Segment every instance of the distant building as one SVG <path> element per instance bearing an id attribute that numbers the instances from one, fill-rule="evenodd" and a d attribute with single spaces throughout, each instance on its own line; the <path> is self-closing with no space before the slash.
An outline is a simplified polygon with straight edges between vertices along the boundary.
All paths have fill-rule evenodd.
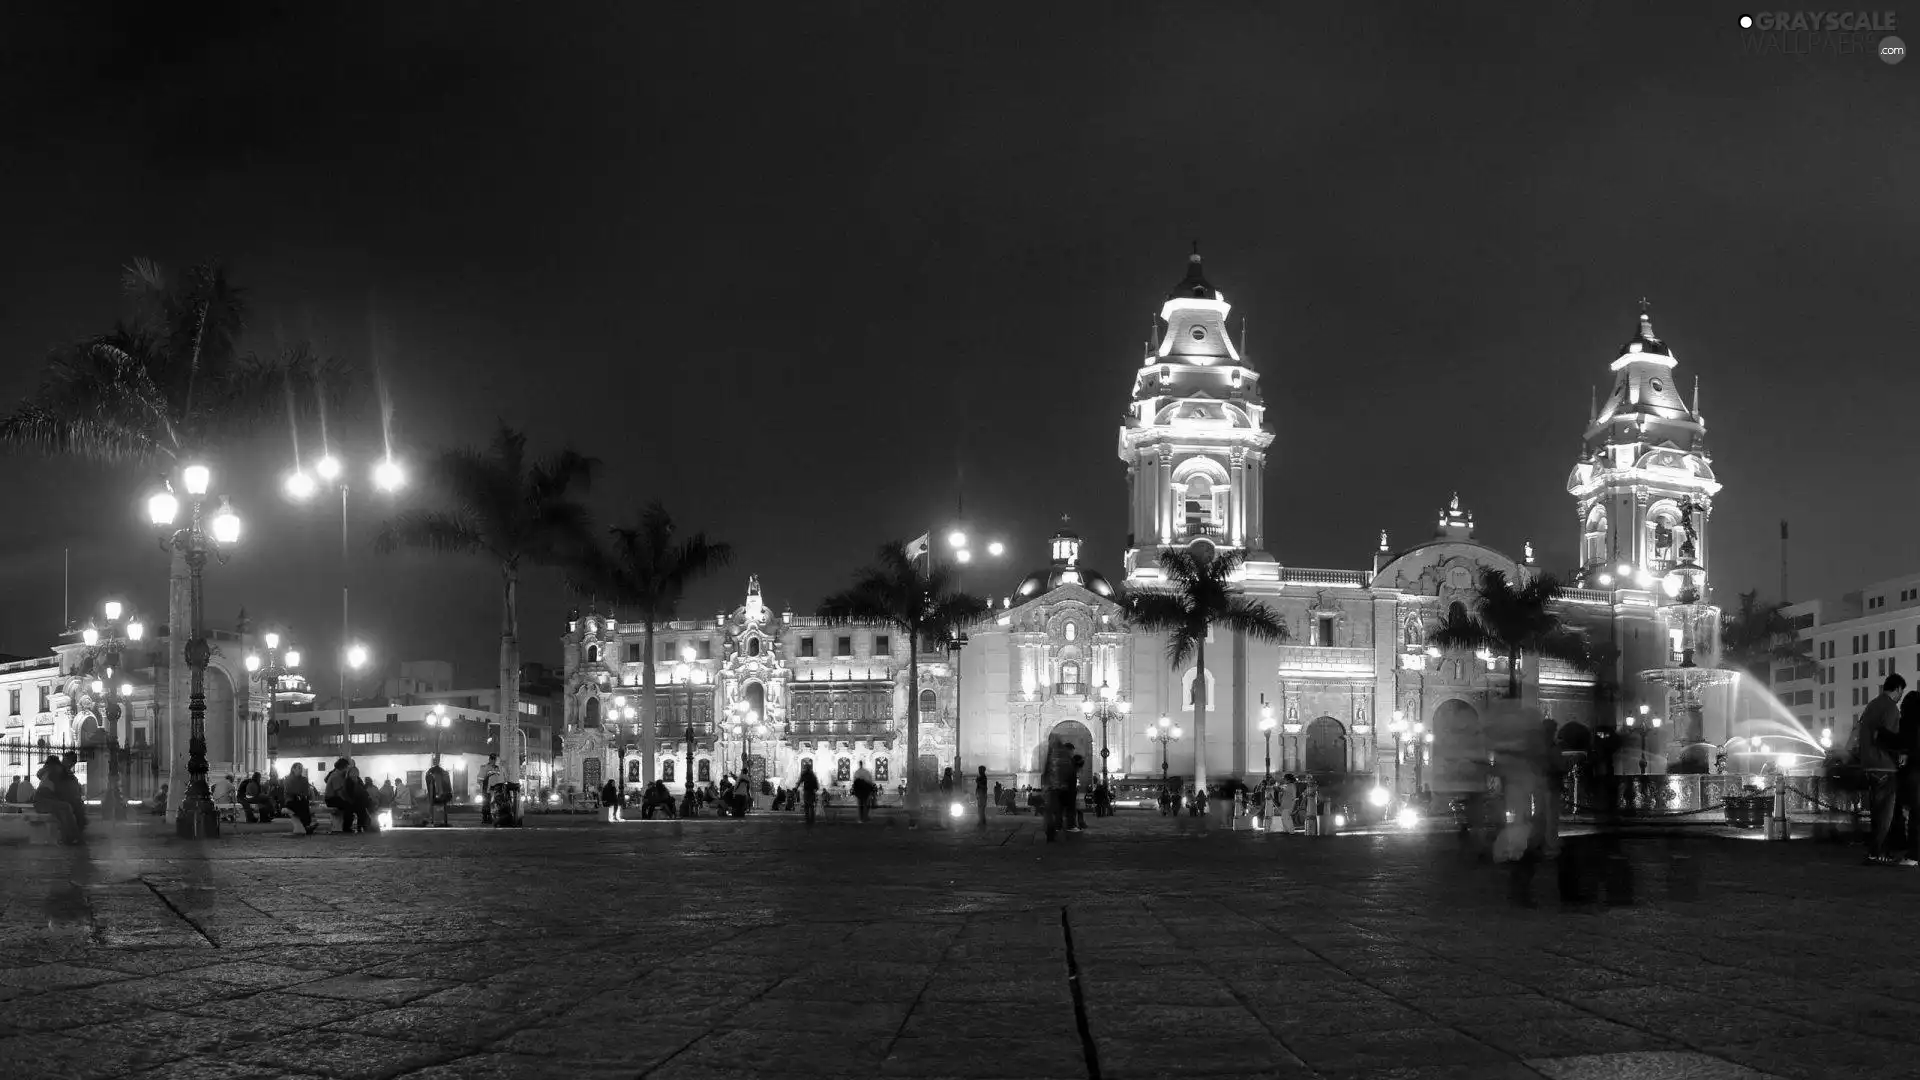
<path id="1" fill-rule="evenodd" d="M 480 771 L 489 754 L 501 754 L 498 713 L 447 703 L 448 727 L 442 728 L 427 722 L 441 702 L 423 701 L 408 704 L 356 705 L 351 711 L 351 751 L 362 775 L 378 784 L 390 779 L 423 789 L 423 777 L 437 751 L 451 777 L 456 794 L 477 795 Z M 277 747 L 281 772 L 297 760 L 322 775 L 347 750 L 339 708 L 283 713 Z M 541 724 L 524 724 L 529 747 L 523 773 L 530 792 L 552 786 L 552 730 Z"/>
<path id="2" fill-rule="evenodd" d="M 1920 571 L 1868 584 L 1833 600 L 1816 600 L 1790 606 L 1785 612 L 1800 628 L 1801 638 L 1810 644 L 1810 659 L 1802 665 L 1775 664 L 1771 683 L 1776 696 L 1790 705 L 1807 725 L 1829 733 L 1834 747 L 1846 746 L 1856 720 L 1889 674 L 1903 674 L 1910 688 L 1920 687 Z"/>

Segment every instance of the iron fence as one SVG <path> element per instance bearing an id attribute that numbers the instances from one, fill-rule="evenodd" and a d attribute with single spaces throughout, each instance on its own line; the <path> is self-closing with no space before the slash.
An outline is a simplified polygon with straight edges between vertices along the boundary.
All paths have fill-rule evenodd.
<path id="1" fill-rule="evenodd" d="M 31 785 L 37 784 L 37 774 L 47 757 L 73 755 L 74 772 L 88 801 L 103 801 L 114 796 L 116 786 L 120 799 L 149 801 L 165 781 L 160 760 L 152 745 L 144 743 L 128 747 L 102 741 L 56 742 L 43 738 L 31 743 L 15 740 L 0 744 L 0 792 L 10 789 L 17 779 Z"/>

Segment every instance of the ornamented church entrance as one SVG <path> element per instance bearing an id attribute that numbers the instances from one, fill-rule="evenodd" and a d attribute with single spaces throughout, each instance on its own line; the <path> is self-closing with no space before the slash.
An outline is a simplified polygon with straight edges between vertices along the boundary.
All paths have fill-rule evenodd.
<path id="1" fill-rule="evenodd" d="M 1075 752 L 1085 759 L 1088 764 L 1082 767 L 1082 778 L 1086 778 L 1088 766 L 1097 769 L 1098 748 L 1089 729 L 1079 721 L 1068 720 L 1057 724 L 1033 751 L 1031 769 L 1044 780 L 1044 770 L 1049 742 L 1056 740 L 1062 740 L 1072 744 Z"/>
<path id="2" fill-rule="evenodd" d="M 1348 771 L 1347 739 L 1344 726 L 1334 718 L 1323 716 L 1312 721 L 1307 727 L 1304 756 L 1305 771 L 1316 775 L 1343 774 Z"/>

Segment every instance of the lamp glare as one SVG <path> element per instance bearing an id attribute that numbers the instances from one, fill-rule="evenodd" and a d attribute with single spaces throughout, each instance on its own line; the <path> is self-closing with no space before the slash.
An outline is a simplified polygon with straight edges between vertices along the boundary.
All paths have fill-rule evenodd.
<path id="1" fill-rule="evenodd" d="M 988 544 L 987 549 L 989 555 L 995 557 L 999 557 L 1003 555 L 1005 551 L 1005 545 L 999 541 L 993 541 Z"/>
<path id="2" fill-rule="evenodd" d="M 147 506 L 151 523 L 158 526 L 167 526 L 173 523 L 178 512 L 178 500 L 170 491 L 162 490 L 149 497 Z"/>
<path id="3" fill-rule="evenodd" d="M 137 642 L 143 639 L 144 633 L 144 625 L 136 619 L 128 622 L 126 629 L 128 640 Z"/>
<path id="4" fill-rule="evenodd" d="M 210 487 L 210 469 L 204 464 L 188 464 L 183 470 L 182 475 L 185 487 L 191 495 L 205 495 Z"/>
<path id="5" fill-rule="evenodd" d="M 90 625 L 83 629 L 81 636 L 84 644 L 90 647 L 96 645 L 99 639 L 99 634 L 96 628 Z"/>
<path id="6" fill-rule="evenodd" d="M 284 654 L 285 667 L 292 668 L 299 666 L 300 662 L 300 654 L 298 650 L 290 648 Z"/>
<path id="7" fill-rule="evenodd" d="M 373 469 L 373 479 L 377 487 L 384 491 L 395 491 L 404 485 L 404 474 L 400 466 L 390 457 L 382 459 Z"/>
<path id="8" fill-rule="evenodd" d="M 336 479 L 341 473 L 342 469 L 340 461 L 329 453 L 320 458 L 315 467 L 316 471 L 322 479 L 330 482 Z"/>
<path id="9" fill-rule="evenodd" d="M 212 528 L 214 539 L 220 544 L 231 544 L 239 541 L 241 530 L 241 520 L 232 508 L 229 501 L 223 498 L 220 509 L 213 519 Z"/>
<path id="10" fill-rule="evenodd" d="M 118 620 L 121 616 L 124 609 L 121 602 L 114 600 L 109 600 L 104 604 L 103 608 L 106 618 L 110 621 Z"/>
<path id="11" fill-rule="evenodd" d="M 288 476 L 285 482 L 285 488 L 288 494 L 295 499 L 305 499 L 311 496 L 315 490 L 314 479 L 303 471 L 296 471 Z"/>

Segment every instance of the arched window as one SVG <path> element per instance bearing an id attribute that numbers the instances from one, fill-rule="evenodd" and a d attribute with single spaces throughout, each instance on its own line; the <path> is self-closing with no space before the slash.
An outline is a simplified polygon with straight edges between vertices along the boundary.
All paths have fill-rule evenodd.
<path id="1" fill-rule="evenodd" d="M 637 760 L 631 760 L 628 765 L 627 776 L 627 782 L 631 784 L 638 784 L 640 781 L 640 762 Z"/>
<path id="2" fill-rule="evenodd" d="M 931 689 L 923 689 L 920 694 L 919 705 L 920 713 L 923 719 L 929 716 L 934 715 L 937 709 L 937 696 L 935 691 Z"/>
<path id="3" fill-rule="evenodd" d="M 676 779 L 676 760 L 672 758 L 667 758 L 662 760 L 661 769 L 661 781 L 672 784 Z"/>
<path id="4" fill-rule="evenodd" d="M 1077 662 L 1067 661 L 1062 664 L 1060 671 L 1061 693 L 1070 694 L 1076 694 L 1080 692 L 1080 667 Z"/>
<path id="5" fill-rule="evenodd" d="M 889 760 L 884 757 L 876 757 L 875 762 L 874 772 L 877 783 L 886 783 L 889 779 Z"/>
<path id="6" fill-rule="evenodd" d="M 1070 622 L 1065 625 L 1064 632 L 1064 637 L 1067 642 L 1071 643 L 1075 641 L 1077 636 L 1077 624 Z"/>
<path id="7" fill-rule="evenodd" d="M 1681 539 L 1676 528 L 1679 518 L 1674 508 L 1669 504 L 1656 507 L 1650 515 L 1647 523 L 1648 537 L 1649 569 L 1657 574 L 1669 568 L 1677 559 L 1677 547 Z"/>
<path id="8" fill-rule="evenodd" d="M 1215 522 L 1215 498 L 1212 480 L 1203 475 L 1195 475 L 1188 480 L 1185 487 L 1183 503 L 1185 528 L 1188 535 L 1203 535 Z"/>
<path id="9" fill-rule="evenodd" d="M 1449 620 L 1456 623 L 1462 622 L 1467 619 L 1468 614 L 1464 604 L 1459 601 L 1453 601 L 1449 607 Z"/>
<path id="10" fill-rule="evenodd" d="M 601 720 L 601 708 L 598 697 L 588 698 L 583 714 L 583 726 L 589 728 L 599 728 Z"/>
<path id="11" fill-rule="evenodd" d="M 594 663 L 598 661 L 599 657 L 599 647 L 596 645 L 588 645 L 586 652 L 586 659 L 588 663 Z"/>
<path id="12" fill-rule="evenodd" d="M 1605 507 L 1597 503 L 1588 512 L 1583 533 L 1583 546 L 1582 559 L 1583 565 L 1597 565 L 1609 561 L 1609 551 L 1607 543 L 1608 517 Z"/>
<path id="13" fill-rule="evenodd" d="M 1183 711 L 1192 712 L 1197 697 L 1196 680 L 1197 669 L 1188 668 L 1183 675 Z M 1205 688 L 1205 704 L 1209 714 L 1216 710 L 1215 699 L 1215 680 L 1210 672 L 1206 672 L 1203 684 Z"/>
<path id="14" fill-rule="evenodd" d="M 761 644 L 759 637 L 749 638 L 748 655 L 755 657 L 760 656 Z"/>
<path id="15" fill-rule="evenodd" d="M 697 763 L 697 774 L 699 783 L 710 783 L 712 775 L 711 766 L 711 761 L 708 759 L 700 759 Z"/>
<path id="16" fill-rule="evenodd" d="M 851 762 L 849 758 L 842 757 L 837 760 L 835 779 L 840 782 L 848 782 L 851 778 Z"/>

